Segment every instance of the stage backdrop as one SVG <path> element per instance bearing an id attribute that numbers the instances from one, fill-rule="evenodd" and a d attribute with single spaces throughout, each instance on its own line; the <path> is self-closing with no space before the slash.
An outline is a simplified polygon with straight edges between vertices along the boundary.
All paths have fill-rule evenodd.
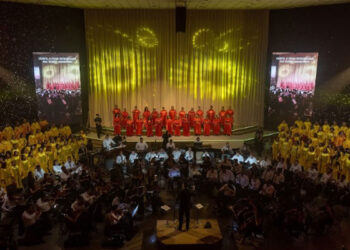
<path id="1" fill-rule="evenodd" d="M 141 111 L 147 105 L 151 110 L 154 106 L 159 111 L 163 105 L 168 111 L 173 104 L 178 111 L 183 106 L 187 111 L 193 106 L 196 111 L 198 104 L 206 111 L 212 104 L 217 111 L 223 106 L 232 106 L 235 112 L 235 126 L 256 125 L 261 125 L 263 121 L 265 67 L 268 30 L 268 11 L 199 11 L 191 10 L 187 11 L 186 33 L 175 33 L 175 10 L 85 10 L 85 20 L 89 62 L 89 104 L 90 124 L 94 127 L 93 120 L 96 113 L 102 114 L 103 126 L 112 126 L 112 111 L 114 104 L 131 111 L 136 104 Z"/>

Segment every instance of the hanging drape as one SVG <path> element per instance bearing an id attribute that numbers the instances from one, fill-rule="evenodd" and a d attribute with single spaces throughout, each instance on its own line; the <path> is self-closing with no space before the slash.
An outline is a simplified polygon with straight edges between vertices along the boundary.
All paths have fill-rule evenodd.
<path id="1" fill-rule="evenodd" d="M 168 111 L 172 105 L 179 111 L 183 106 L 187 111 L 192 107 L 200 106 L 206 111 L 211 104 L 218 111 L 224 106 L 233 108 L 235 112 L 235 126 L 258 125 L 263 124 L 264 88 L 264 77 L 268 30 L 268 11 L 243 11 L 233 10 L 225 11 L 187 10 L 186 33 L 175 33 L 175 10 L 85 10 L 86 35 L 89 60 L 89 105 L 90 123 L 93 127 L 93 120 L 96 113 L 102 114 L 103 126 L 112 126 L 112 110 L 115 104 L 130 111 L 137 105 L 141 111 L 145 106 L 159 110 L 164 106 Z"/>

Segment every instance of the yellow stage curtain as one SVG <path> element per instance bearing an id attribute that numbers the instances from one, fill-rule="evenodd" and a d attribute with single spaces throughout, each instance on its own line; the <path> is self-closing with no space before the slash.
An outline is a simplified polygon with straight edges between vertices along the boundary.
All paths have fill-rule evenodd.
<path id="1" fill-rule="evenodd" d="M 217 112 L 224 106 L 233 108 L 235 112 L 235 126 L 263 125 L 264 87 L 268 29 L 268 11 L 215 10 L 211 11 L 203 10 L 187 10 L 186 33 L 175 33 L 175 10 L 85 10 L 86 35 L 89 59 L 89 104 L 90 124 L 94 126 L 93 120 L 96 113 L 102 114 L 103 126 L 112 126 L 112 109 L 116 103 L 120 108 L 125 108 L 130 112 L 136 104 L 142 112 L 145 106 L 159 110 L 163 105 L 168 111 L 172 105 L 179 111 L 183 106 L 187 112 L 192 107 L 200 106 L 206 111 L 212 104 Z"/>

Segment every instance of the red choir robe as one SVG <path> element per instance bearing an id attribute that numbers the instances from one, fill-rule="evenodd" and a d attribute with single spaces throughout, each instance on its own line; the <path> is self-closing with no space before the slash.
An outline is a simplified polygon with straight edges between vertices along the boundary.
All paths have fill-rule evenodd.
<path id="1" fill-rule="evenodd" d="M 134 125 L 134 121 L 130 119 L 128 119 L 126 123 L 126 135 L 129 136 L 133 136 Z"/>
<path id="2" fill-rule="evenodd" d="M 176 136 L 180 136 L 181 134 L 181 120 L 179 119 L 177 119 L 173 121 L 174 135 Z"/>
<path id="3" fill-rule="evenodd" d="M 142 132 L 144 121 L 140 119 L 139 118 L 136 122 L 136 129 L 135 133 L 137 136 L 141 136 L 142 134 Z"/>
<path id="4" fill-rule="evenodd" d="M 185 117 L 186 113 L 185 111 L 180 111 L 179 114 L 179 118 L 182 119 Z"/>
<path id="5" fill-rule="evenodd" d="M 176 116 L 176 112 L 177 113 L 175 109 L 171 109 L 169 112 L 169 115 L 172 120 L 174 120 Z"/>
<path id="6" fill-rule="evenodd" d="M 113 111 L 113 117 L 115 117 L 118 113 L 120 115 L 121 114 L 121 110 L 118 108 L 114 108 Z"/>
<path id="7" fill-rule="evenodd" d="M 210 134 L 211 124 L 211 120 L 207 118 L 208 119 L 204 119 L 204 126 L 203 133 L 205 136 L 209 136 Z"/>
<path id="8" fill-rule="evenodd" d="M 224 125 L 224 121 L 227 113 L 226 111 L 220 111 L 219 113 L 220 121 L 221 125 Z"/>
<path id="9" fill-rule="evenodd" d="M 143 118 L 146 122 L 147 121 L 151 114 L 152 113 L 148 110 L 147 110 L 143 112 Z"/>
<path id="10" fill-rule="evenodd" d="M 226 111 L 227 115 L 229 115 L 232 119 L 234 115 L 234 111 L 231 109 L 229 109 Z"/>
<path id="11" fill-rule="evenodd" d="M 207 117 L 210 118 L 208 119 L 212 121 L 215 117 L 215 111 L 212 109 L 211 109 L 207 111 Z"/>
<path id="12" fill-rule="evenodd" d="M 160 113 L 160 115 L 162 119 L 163 123 L 163 127 L 166 127 L 167 115 L 167 111 L 165 110 L 161 110 Z"/>
<path id="13" fill-rule="evenodd" d="M 194 127 L 194 123 L 193 119 L 195 118 L 196 112 L 194 111 L 190 111 L 188 112 L 188 116 L 189 122 L 191 127 Z"/>
<path id="14" fill-rule="evenodd" d="M 215 118 L 213 121 L 213 133 L 214 135 L 218 135 L 220 134 L 221 126 L 221 120 L 219 118 Z"/>
<path id="15" fill-rule="evenodd" d="M 170 117 L 169 119 L 167 119 L 166 125 L 167 123 L 166 127 L 169 134 L 172 135 L 173 133 L 173 121 Z"/>
<path id="16" fill-rule="evenodd" d="M 226 117 L 224 123 L 224 134 L 227 135 L 231 135 L 232 131 L 232 118 L 228 117 Z"/>
<path id="17" fill-rule="evenodd" d="M 123 128 L 127 128 L 126 127 L 127 120 L 129 115 L 128 112 L 124 111 L 121 113 L 122 117 L 121 124 Z"/>
<path id="18" fill-rule="evenodd" d="M 155 123 L 155 122 L 158 117 L 158 112 L 157 111 L 153 111 L 151 115 L 152 121 L 154 125 Z"/>
<path id="19" fill-rule="evenodd" d="M 188 119 L 189 118 L 183 118 L 182 120 L 183 136 L 189 136 L 190 134 L 190 123 Z"/>
<path id="20" fill-rule="evenodd" d="M 147 123 L 147 136 L 149 137 L 153 136 L 153 125 L 151 120 L 148 120 Z"/>
<path id="21" fill-rule="evenodd" d="M 135 124 L 136 122 L 139 118 L 140 112 L 138 109 L 135 109 L 132 111 L 133 115 L 133 120 Z"/>
<path id="22" fill-rule="evenodd" d="M 115 117 L 113 121 L 114 129 L 114 134 L 116 135 L 120 135 L 121 133 L 121 119 L 119 117 Z"/>
<path id="23" fill-rule="evenodd" d="M 205 113 L 201 110 L 197 110 L 196 113 L 196 115 L 198 115 L 202 121 L 203 118 L 203 114 Z"/>
<path id="24" fill-rule="evenodd" d="M 162 136 L 162 119 L 159 117 L 155 119 L 155 132 L 156 136 Z"/>
<path id="25" fill-rule="evenodd" d="M 201 118 L 197 117 L 195 117 L 194 120 L 194 129 L 195 135 L 201 135 L 202 122 Z"/>

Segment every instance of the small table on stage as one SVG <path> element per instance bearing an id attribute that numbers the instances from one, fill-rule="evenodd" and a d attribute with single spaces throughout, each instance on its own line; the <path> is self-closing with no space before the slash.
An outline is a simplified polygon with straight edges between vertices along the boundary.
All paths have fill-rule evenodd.
<path id="1" fill-rule="evenodd" d="M 190 227 L 189 231 L 182 232 L 177 230 L 178 226 L 176 225 L 178 222 L 163 220 L 157 220 L 157 238 L 159 243 L 164 246 L 168 246 L 172 248 L 179 246 L 179 247 L 190 246 L 212 247 L 221 245 L 222 235 L 218 223 L 216 219 L 201 219 L 197 222 L 191 219 Z M 210 228 L 205 228 L 205 225 L 209 222 L 211 226 Z"/>

